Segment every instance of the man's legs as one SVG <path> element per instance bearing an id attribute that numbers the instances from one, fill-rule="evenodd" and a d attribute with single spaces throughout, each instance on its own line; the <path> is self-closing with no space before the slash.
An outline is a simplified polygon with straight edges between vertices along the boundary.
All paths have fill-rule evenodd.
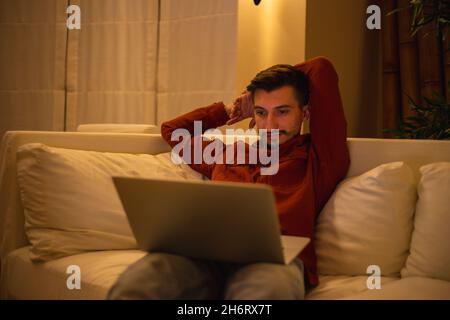
<path id="1" fill-rule="evenodd" d="M 234 271 L 232 271 L 225 285 L 224 299 L 249 300 L 276 300 L 280 299 L 287 300 L 297 300 L 304 299 L 305 291 L 303 263 L 300 259 L 295 259 L 291 264 L 285 265 L 266 263 L 255 263 L 239 267 Z"/>
<path id="2" fill-rule="evenodd" d="M 161 253 L 150 253 L 131 265 L 120 275 L 118 280 L 108 292 L 107 299 L 217 299 L 221 298 L 223 287 L 223 276 L 220 270 L 214 262 L 192 259 L 181 256 Z"/>

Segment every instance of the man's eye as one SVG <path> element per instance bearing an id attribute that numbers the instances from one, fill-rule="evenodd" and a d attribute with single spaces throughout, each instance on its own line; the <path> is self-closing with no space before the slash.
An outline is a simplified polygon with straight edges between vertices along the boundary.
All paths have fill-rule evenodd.
<path id="1" fill-rule="evenodd" d="M 255 110 L 255 114 L 259 116 L 263 116 L 264 115 L 264 111 L 257 110 L 256 112 Z"/>
<path id="2" fill-rule="evenodd" d="M 284 110 L 279 110 L 279 113 L 282 114 L 286 114 L 290 111 L 286 109 Z"/>

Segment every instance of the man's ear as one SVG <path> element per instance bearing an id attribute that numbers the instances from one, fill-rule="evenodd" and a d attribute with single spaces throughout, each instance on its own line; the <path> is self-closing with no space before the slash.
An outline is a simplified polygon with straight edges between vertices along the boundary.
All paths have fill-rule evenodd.
<path id="1" fill-rule="evenodd" d="M 309 120 L 310 118 L 310 112 L 309 105 L 305 105 L 302 109 L 303 117 L 304 119 Z"/>

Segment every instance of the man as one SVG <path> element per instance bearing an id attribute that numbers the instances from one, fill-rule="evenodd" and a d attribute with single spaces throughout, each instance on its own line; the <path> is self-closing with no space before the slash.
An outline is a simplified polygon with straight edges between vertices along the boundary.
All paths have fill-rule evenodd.
<path id="1" fill-rule="evenodd" d="M 202 121 L 203 131 L 252 117 L 251 125 L 255 124 L 257 129 L 279 129 L 279 171 L 273 175 L 261 175 L 261 165 L 191 163 L 192 168 L 213 180 L 271 184 L 275 196 L 282 234 L 308 237 L 312 240 L 291 265 L 260 263 L 243 265 L 202 260 L 167 254 L 149 254 L 126 270 L 109 293 L 109 298 L 116 299 L 126 298 L 171 299 L 303 299 L 305 294 L 305 286 L 310 287 L 318 284 L 314 246 L 314 228 L 316 217 L 334 190 L 339 181 L 345 176 L 349 166 L 349 156 L 346 141 L 346 124 L 338 86 L 338 77 L 332 65 L 326 58 L 318 57 L 295 66 L 277 65 L 258 73 L 247 87 L 248 93 L 244 93 L 231 104 L 226 106 L 221 102 L 195 110 L 161 125 L 162 137 L 173 147 L 179 142 L 171 140 L 172 132 L 179 128 L 187 129 L 192 135 L 195 121 Z M 303 119 L 310 119 L 310 134 L 301 135 L 300 131 Z M 202 142 L 204 147 L 211 142 Z"/>

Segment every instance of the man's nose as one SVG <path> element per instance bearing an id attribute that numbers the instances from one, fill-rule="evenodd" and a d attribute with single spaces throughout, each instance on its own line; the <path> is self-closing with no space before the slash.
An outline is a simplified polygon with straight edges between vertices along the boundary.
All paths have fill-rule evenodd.
<path id="1" fill-rule="evenodd" d="M 269 113 L 266 120 L 266 124 L 265 129 L 269 130 L 272 129 L 278 129 L 278 125 L 276 120 L 273 114 Z"/>

